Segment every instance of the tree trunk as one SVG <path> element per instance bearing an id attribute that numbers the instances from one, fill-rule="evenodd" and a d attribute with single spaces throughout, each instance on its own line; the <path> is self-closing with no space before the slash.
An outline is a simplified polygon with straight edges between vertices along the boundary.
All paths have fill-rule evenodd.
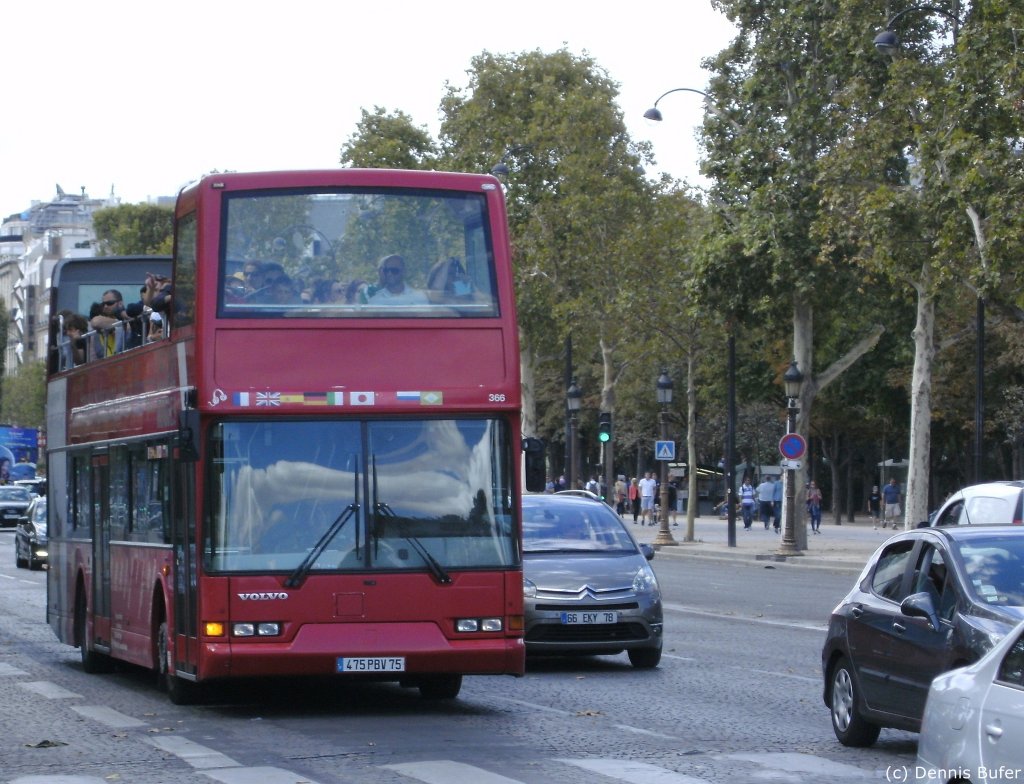
<path id="1" fill-rule="evenodd" d="M 694 378 L 695 360 L 691 344 L 687 351 L 687 431 L 686 435 L 687 451 L 687 459 L 688 495 L 686 529 L 684 541 L 689 542 L 695 541 L 695 520 L 697 516 L 700 501 L 697 488 L 697 459 L 696 426 L 697 395 Z"/>
<path id="2" fill-rule="evenodd" d="M 913 332 L 915 352 L 911 386 L 911 418 L 908 479 L 905 494 L 904 526 L 907 530 L 927 519 L 929 481 L 932 367 L 935 353 L 934 340 L 935 303 L 931 288 L 931 267 L 926 262 L 922 267 L 921 279 L 917 285 L 917 319 Z"/>
<path id="3" fill-rule="evenodd" d="M 521 422 L 522 434 L 526 436 L 535 436 L 537 431 L 536 397 L 535 358 L 529 348 L 525 336 L 520 330 L 520 343 L 522 347 L 520 354 L 521 392 Z"/>

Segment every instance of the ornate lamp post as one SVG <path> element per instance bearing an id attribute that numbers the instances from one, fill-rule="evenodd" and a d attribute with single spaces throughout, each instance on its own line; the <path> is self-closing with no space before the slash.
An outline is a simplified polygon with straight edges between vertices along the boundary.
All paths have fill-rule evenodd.
<path id="1" fill-rule="evenodd" d="M 566 393 L 566 402 L 570 417 L 570 442 L 568 446 L 569 452 L 569 489 L 577 490 L 578 482 L 579 446 L 578 439 L 578 413 L 581 406 L 582 392 L 574 376 Z"/>
<path id="2" fill-rule="evenodd" d="M 655 545 L 677 545 L 670 531 L 668 521 L 669 517 L 668 512 L 669 495 L 668 486 L 668 460 L 660 460 L 660 469 L 659 530 L 654 540 Z M 667 410 L 672 400 L 673 392 L 673 383 L 664 368 L 656 381 L 656 391 L 657 401 L 660 407 L 659 416 L 659 440 L 668 441 Z"/>
<path id="3" fill-rule="evenodd" d="M 736 507 L 734 495 L 736 490 L 734 473 L 736 464 L 736 364 L 735 337 L 732 325 L 730 325 L 727 346 L 727 380 L 728 386 L 726 420 L 726 453 L 724 457 L 725 500 L 727 511 L 727 542 L 729 547 L 736 547 Z M 695 88 L 681 87 L 672 89 L 659 96 L 654 105 L 644 113 L 645 119 L 658 122 L 663 121 L 663 115 L 657 104 L 665 97 L 675 92 L 688 92 L 703 96 L 708 111 L 725 120 L 738 132 L 742 128 L 718 107 L 707 92 Z M 698 499 L 692 497 L 689 503 L 699 503 Z"/>
<path id="4" fill-rule="evenodd" d="M 801 554 L 796 544 L 795 531 L 795 470 L 790 466 L 786 471 L 786 510 L 783 535 L 779 553 L 789 556 Z M 796 429 L 796 417 L 799 412 L 798 402 L 801 386 L 804 378 L 794 358 L 783 377 L 787 401 L 787 412 L 788 418 L 787 433 L 794 433 Z"/>

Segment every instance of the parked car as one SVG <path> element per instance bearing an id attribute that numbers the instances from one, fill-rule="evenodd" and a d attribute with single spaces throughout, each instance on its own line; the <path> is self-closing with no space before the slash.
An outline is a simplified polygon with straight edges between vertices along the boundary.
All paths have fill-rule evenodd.
<path id="1" fill-rule="evenodd" d="M 639 545 L 618 516 L 604 501 L 575 494 L 526 495 L 523 499 L 525 637 L 527 655 L 612 655 L 626 652 L 633 667 L 644 669 L 658 666 L 662 651 L 663 615 L 661 593 L 650 561 L 655 555 L 651 545 Z"/>
<path id="2" fill-rule="evenodd" d="M 1024 771 L 1024 711 L 1021 707 L 1024 687 L 1024 624 L 1020 624 L 976 664 L 940 675 L 932 682 L 926 702 L 918 746 L 916 767 L 918 780 L 944 784 L 950 781 L 982 781 L 1006 778 L 999 771 Z"/>
<path id="3" fill-rule="evenodd" d="M 1024 481 L 1002 481 L 977 484 L 962 488 L 948 497 L 930 519 L 931 526 L 939 526 L 978 524 L 1007 524 L 1020 525 L 1024 524 Z"/>
<path id="4" fill-rule="evenodd" d="M 47 563 L 47 547 L 48 543 L 47 534 L 47 499 L 43 496 L 37 496 L 30 504 L 24 517 L 19 520 L 15 532 L 15 561 L 18 568 L 38 569 Z"/>
<path id="5" fill-rule="evenodd" d="M 25 488 L 15 485 L 2 485 L 0 489 L 0 525 L 11 527 L 16 524 L 19 518 L 23 516 L 35 495 Z"/>
<path id="6" fill-rule="evenodd" d="M 823 700 L 829 709 L 836 738 L 846 746 L 869 746 L 877 739 L 881 726 L 918 732 L 931 680 L 942 672 L 978 661 L 1024 617 L 1024 528 L 974 525 L 916 529 L 895 535 L 878 548 L 870 558 L 853 589 L 833 611 L 822 652 Z"/>
<path id="7" fill-rule="evenodd" d="M 21 479 L 15 480 L 12 484 L 25 488 L 36 495 L 45 495 L 47 482 L 45 477 L 37 477 L 29 479 Z"/>

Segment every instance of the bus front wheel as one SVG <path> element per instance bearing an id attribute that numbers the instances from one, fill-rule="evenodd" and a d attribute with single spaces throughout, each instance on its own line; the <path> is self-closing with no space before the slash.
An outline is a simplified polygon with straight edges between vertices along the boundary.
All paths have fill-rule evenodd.
<path id="1" fill-rule="evenodd" d="M 427 678 L 418 683 L 421 697 L 434 700 L 455 699 L 461 690 L 462 680 L 462 675 L 444 675 Z"/>
<path id="2" fill-rule="evenodd" d="M 157 648 L 157 664 L 158 684 L 162 690 L 166 692 L 171 702 L 176 705 L 187 705 L 194 704 L 199 700 L 200 690 L 197 685 L 173 675 L 173 652 L 170 645 L 169 633 L 166 620 L 162 620 L 158 629 Z"/>

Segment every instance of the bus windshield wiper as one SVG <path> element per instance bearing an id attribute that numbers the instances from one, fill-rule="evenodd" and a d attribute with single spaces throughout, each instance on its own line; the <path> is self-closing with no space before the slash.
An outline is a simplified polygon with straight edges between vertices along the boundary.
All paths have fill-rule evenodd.
<path id="1" fill-rule="evenodd" d="M 411 545 L 427 566 L 438 583 L 443 584 L 452 584 L 452 579 L 442 566 L 417 537 L 406 534 L 404 530 L 400 529 L 399 534 Z M 378 502 L 374 505 L 378 515 L 398 519 L 395 514 L 386 503 Z"/>
<path id="2" fill-rule="evenodd" d="M 341 513 L 328 528 L 298 566 L 284 582 L 284 587 L 298 587 L 308 575 L 316 561 L 328 546 L 336 537 L 344 527 L 348 520 L 357 515 L 359 507 L 359 474 L 358 469 L 355 473 L 355 480 L 354 501 L 346 506 Z"/>
<path id="3" fill-rule="evenodd" d="M 411 544 L 414 549 L 428 567 L 437 582 L 441 584 L 452 584 L 452 579 L 437 560 L 430 553 L 418 538 L 406 534 L 403 524 L 399 532 L 402 537 Z M 397 516 L 386 503 L 378 501 L 378 485 L 375 455 L 372 461 L 371 473 L 372 477 L 372 496 L 374 500 L 373 534 L 375 547 L 379 537 L 379 517 L 397 518 Z"/>

